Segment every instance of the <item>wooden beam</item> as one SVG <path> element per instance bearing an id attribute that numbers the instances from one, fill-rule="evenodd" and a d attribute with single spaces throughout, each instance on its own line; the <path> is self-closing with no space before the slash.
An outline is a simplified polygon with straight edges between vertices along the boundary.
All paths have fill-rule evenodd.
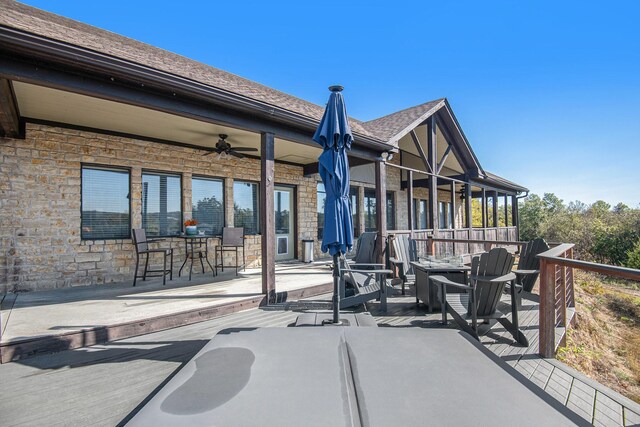
<path id="1" fill-rule="evenodd" d="M 21 127 L 17 104 L 12 86 L 9 80 L 0 77 L 0 137 L 17 138 L 24 138 L 24 129 Z"/>
<path id="2" fill-rule="evenodd" d="M 505 227 L 508 227 L 509 225 L 509 217 L 508 198 L 509 198 L 507 194 L 504 195 L 504 200 L 505 206 L 504 204 L 505 223 Z"/>
<path id="3" fill-rule="evenodd" d="M 472 199 L 471 184 L 465 184 L 465 202 L 466 216 L 465 214 L 466 220 L 466 228 L 471 229 L 473 228 L 472 207 Z"/>
<path id="4" fill-rule="evenodd" d="M 303 175 L 306 177 L 318 173 L 319 162 L 315 162 L 303 165 Z M 375 161 L 371 159 L 364 159 L 359 157 L 355 157 L 349 156 L 349 166 L 351 167 L 356 166 L 373 163 Z"/>
<path id="5" fill-rule="evenodd" d="M 413 226 L 414 222 L 413 218 L 414 214 L 413 197 L 413 171 L 407 171 L 407 214 L 408 228 L 410 232 L 410 237 L 413 237 Z"/>
<path id="6" fill-rule="evenodd" d="M 481 191 L 481 196 L 482 210 L 481 208 L 482 214 L 482 228 L 486 229 L 487 227 L 487 215 L 486 190 L 483 188 Z"/>
<path id="7" fill-rule="evenodd" d="M 498 193 L 499 192 L 495 191 L 493 192 L 492 203 L 493 208 L 492 211 L 492 215 L 493 227 L 498 227 Z"/>
<path id="8" fill-rule="evenodd" d="M 261 132 L 261 173 L 260 196 L 260 209 L 259 213 L 260 219 L 261 243 L 262 279 L 262 291 L 266 296 L 268 303 L 275 302 L 276 293 L 275 284 L 275 250 L 276 246 L 275 235 L 274 186 L 274 134 L 267 132 Z"/>
<path id="9" fill-rule="evenodd" d="M 442 168 L 452 148 L 452 146 L 453 145 L 449 144 L 446 149 L 444 154 L 437 166 L 435 174 L 440 174 Z"/>
<path id="10" fill-rule="evenodd" d="M 517 196 L 513 195 L 512 198 L 512 221 L 517 230 L 516 239 L 518 240 L 520 239 L 519 235 L 519 231 L 518 204 L 518 200 Z"/>
<path id="11" fill-rule="evenodd" d="M 456 197 L 455 182 L 453 181 L 450 183 L 451 187 L 451 213 L 449 213 L 449 217 L 450 217 L 452 221 L 451 228 L 454 229 L 456 228 L 455 222 L 456 224 Z"/>
<path id="12" fill-rule="evenodd" d="M 432 163 L 426 156 L 422 146 L 418 137 L 414 130 L 411 130 L 410 134 L 418 152 L 420 157 L 423 162 L 425 166 L 425 171 L 430 171 L 428 172 L 434 173 L 432 165 L 435 165 L 435 162 Z"/>
<path id="13" fill-rule="evenodd" d="M 437 184 L 437 176 L 429 176 L 429 186 L 428 190 L 429 196 L 429 227 L 434 231 L 434 235 L 437 235 L 437 231 L 439 227 L 438 221 Z M 427 122 L 427 143 L 429 164 L 436 165 L 437 145 L 437 138 L 435 121 L 435 117 L 431 116 Z"/>
<path id="14" fill-rule="evenodd" d="M 381 263 L 385 263 L 385 255 L 387 231 L 386 208 L 386 164 L 380 161 L 375 163 L 375 176 L 376 186 L 375 190 L 376 198 L 376 225 L 378 236 L 376 243 L 378 247 L 379 258 L 376 262 Z"/>

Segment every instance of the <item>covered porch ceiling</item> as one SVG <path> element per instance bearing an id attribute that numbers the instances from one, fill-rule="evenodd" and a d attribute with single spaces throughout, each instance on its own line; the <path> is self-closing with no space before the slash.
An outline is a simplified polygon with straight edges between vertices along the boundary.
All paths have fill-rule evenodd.
<path id="1" fill-rule="evenodd" d="M 146 108 L 28 83 L 12 81 L 19 114 L 22 118 L 63 124 L 129 135 L 195 148 L 202 147 L 203 151 L 214 147 L 219 138 L 219 134 L 228 134 L 227 141 L 234 147 L 252 147 L 259 151 L 248 153 L 260 157 L 260 134 L 244 130 L 184 117 Z M 283 139 L 275 136 L 275 160 L 302 165 L 316 163 L 321 150 L 320 148 Z"/>

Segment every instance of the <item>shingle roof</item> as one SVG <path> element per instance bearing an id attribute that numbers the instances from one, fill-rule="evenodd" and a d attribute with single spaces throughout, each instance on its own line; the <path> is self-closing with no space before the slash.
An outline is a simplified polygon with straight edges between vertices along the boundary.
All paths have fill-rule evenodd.
<path id="1" fill-rule="evenodd" d="M 529 191 L 527 188 L 506 179 L 494 174 L 484 170 L 486 177 L 486 181 L 492 182 L 506 187 L 521 191 Z"/>
<path id="2" fill-rule="evenodd" d="M 86 24 L 10 0 L 0 0 L 0 25 L 9 27 L 88 49 L 179 76 L 255 100 L 294 112 L 319 121 L 323 115 L 324 107 L 309 102 L 230 73 L 187 58 L 183 56 Z M 364 127 L 361 122 L 350 117 L 350 123 L 353 131 L 359 134 L 386 142 Z"/>
<path id="3" fill-rule="evenodd" d="M 398 138 L 419 124 L 438 109 L 444 105 L 444 98 L 431 101 L 390 114 L 364 123 L 363 126 L 371 132 L 376 134 L 385 141 L 389 141 L 393 138 Z"/>

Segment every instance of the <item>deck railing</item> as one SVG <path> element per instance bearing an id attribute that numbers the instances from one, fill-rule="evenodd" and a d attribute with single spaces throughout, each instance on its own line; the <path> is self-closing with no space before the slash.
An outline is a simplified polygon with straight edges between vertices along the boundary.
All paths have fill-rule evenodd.
<path id="1" fill-rule="evenodd" d="M 572 321 L 575 308 L 573 268 L 598 273 L 612 277 L 640 281 L 640 270 L 573 259 L 573 250 L 574 244 L 565 244 L 558 245 L 539 255 L 540 261 L 540 271 L 539 342 L 539 353 L 544 357 L 554 357 L 558 347 L 566 343 L 566 332 Z"/>

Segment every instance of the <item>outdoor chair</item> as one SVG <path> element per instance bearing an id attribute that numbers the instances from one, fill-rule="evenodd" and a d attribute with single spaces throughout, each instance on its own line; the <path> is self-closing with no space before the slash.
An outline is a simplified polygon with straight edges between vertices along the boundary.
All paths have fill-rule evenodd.
<path id="1" fill-rule="evenodd" d="M 137 279 L 141 277 L 145 282 L 147 277 L 163 277 L 163 285 L 166 285 L 166 275 L 170 274 L 170 280 L 172 280 L 173 258 L 173 248 L 166 248 L 150 249 L 148 244 L 164 241 L 164 239 L 147 239 L 145 229 L 132 229 L 133 242 L 136 253 L 136 262 L 133 285 L 135 288 Z M 149 255 L 154 253 L 163 254 L 163 270 L 154 269 L 149 269 Z M 142 275 L 138 274 L 140 260 L 141 256 L 145 256 L 145 260 L 144 271 Z M 167 260 L 169 257 L 169 266 L 167 269 Z"/>
<path id="2" fill-rule="evenodd" d="M 238 263 L 239 258 L 238 255 L 238 250 L 242 249 L 242 266 L 244 270 L 246 264 L 245 259 L 245 249 L 244 228 L 240 227 L 224 227 L 223 230 L 221 243 L 215 247 L 215 263 L 216 275 L 219 266 L 224 273 L 224 256 L 225 252 L 234 252 L 235 256 L 235 264 L 232 266 L 227 264 L 227 267 L 235 267 L 237 277 L 240 265 Z"/>
<path id="3" fill-rule="evenodd" d="M 376 263 L 378 252 L 376 243 L 377 239 L 377 232 L 366 232 L 361 234 L 358 240 L 358 244 L 354 258 L 350 260 L 342 259 L 340 267 L 340 286 L 341 300 L 340 309 L 360 304 L 367 301 L 374 300 L 380 300 L 382 309 L 386 311 L 386 295 L 387 275 L 392 274 L 391 270 L 386 270 L 384 264 Z M 352 290 L 354 294 L 347 296 L 346 293 L 347 284 Z"/>
<path id="4" fill-rule="evenodd" d="M 515 281 L 517 275 L 511 271 L 515 258 L 503 248 L 495 248 L 488 252 L 472 258 L 471 272 L 468 284 L 458 283 L 452 281 L 443 276 L 431 276 L 431 280 L 438 286 L 438 294 L 442 308 L 443 323 L 447 325 L 447 313 L 451 314 L 461 328 L 479 340 L 478 327 L 478 318 L 487 323 L 494 319 L 502 324 L 513 336 L 516 341 L 524 346 L 528 346 L 528 341 L 518 327 L 518 316 L 515 293 L 515 287 L 511 286 L 511 302 L 512 320 L 510 321 L 497 308 L 506 283 Z M 447 286 L 466 290 L 466 293 L 456 294 L 447 294 Z M 470 327 L 468 321 L 469 317 L 472 323 Z"/>
<path id="5" fill-rule="evenodd" d="M 530 293 L 532 290 L 539 275 L 539 270 L 540 262 L 537 255 L 548 250 L 549 246 L 544 239 L 538 238 L 528 242 L 521 248 L 519 256 L 519 261 L 516 269 L 512 270 L 516 275 L 515 285 L 516 289 L 516 299 L 517 307 L 521 307 L 522 291 Z M 508 285 L 506 291 L 510 291 L 510 285 Z"/>
<path id="6" fill-rule="evenodd" d="M 411 262 L 418 261 L 417 249 L 415 240 L 406 235 L 396 235 L 393 239 L 394 254 L 395 256 L 389 259 L 389 260 L 393 267 L 394 275 L 397 274 L 402 283 L 402 295 L 405 295 L 405 285 L 415 284 L 415 273 Z"/>

